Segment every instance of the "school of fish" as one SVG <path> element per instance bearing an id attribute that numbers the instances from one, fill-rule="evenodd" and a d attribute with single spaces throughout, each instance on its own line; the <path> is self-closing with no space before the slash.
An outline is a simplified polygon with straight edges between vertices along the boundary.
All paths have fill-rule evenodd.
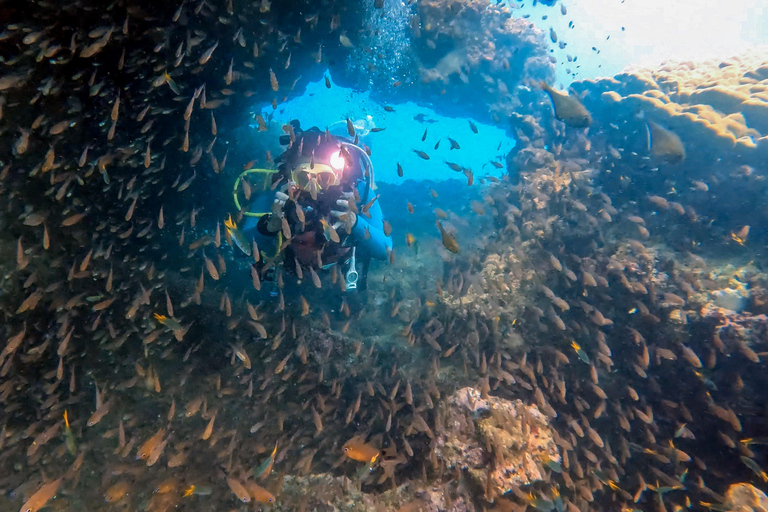
<path id="1" fill-rule="evenodd" d="M 370 270 L 373 299 L 363 311 L 329 306 L 345 284 L 338 271 L 296 264 L 291 273 L 280 267 L 280 257 L 293 235 L 285 222 L 276 254 L 267 254 L 239 232 L 244 212 L 229 205 L 232 183 L 241 168 L 274 165 L 272 150 L 257 155 L 237 144 L 236 126 L 255 122 L 256 130 L 295 137 L 290 125 L 280 126 L 251 109 L 256 101 L 278 110 L 310 70 L 331 87 L 323 68 L 359 47 L 358 7 L 336 0 L 291 2 L 216 0 L 180 0 L 168 3 L 80 0 L 59 5 L 41 0 L 3 12 L 0 88 L 0 247 L 4 247 L 0 337 L 0 510 L 237 510 L 281 507 L 285 479 L 322 473 L 345 477 L 373 496 L 409 482 L 442 488 L 449 502 L 460 498 L 477 510 L 543 511 L 726 510 L 725 490 L 735 481 L 768 482 L 763 462 L 768 454 L 760 395 L 767 352 L 742 340 L 736 317 L 720 310 L 696 323 L 694 313 L 705 309 L 696 292 L 715 287 L 695 242 L 676 252 L 660 243 L 670 226 L 686 221 L 694 233 L 740 255 L 751 248 L 749 224 L 713 234 L 691 206 L 653 194 L 630 195 L 632 177 L 615 168 L 615 188 L 595 186 L 596 169 L 607 170 L 631 150 L 601 145 L 593 127 L 597 120 L 574 91 L 561 93 L 545 82 L 525 85 L 550 122 L 522 119 L 514 154 L 479 163 L 486 172 L 430 157 L 444 139 L 452 155 L 473 144 L 431 126 L 401 149 L 461 180 L 451 181 L 452 198 L 430 186 L 420 193 L 434 207 L 420 212 L 425 200 L 403 202 L 404 218 L 427 215 L 425 226 L 382 224 L 398 240 L 385 265 Z M 533 404 L 551 420 L 562 461 L 541 464 L 542 479 L 502 496 L 492 487 L 473 489 L 460 468 L 449 468 L 434 454 L 445 422 L 441 399 L 467 384 L 482 392 Z M 648 119 L 642 157 L 665 169 L 687 160 L 683 135 Z M 246 198 L 260 192 L 245 178 L 236 191 Z M 707 182 L 690 179 L 686 186 L 697 193 L 710 193 Z M 272 268 L 276 299 L 261 290 Z M 420 500 L 398 503 L 396 510 L 420 510 Z M 338 230 L 324 221 L 326 239 L 339 242 Z M 352 208 L 364 216 L 379 196 Z M 470 137 L 483 137 L 482 127 L 469 120 Z M 398 178 L 419 176 L 397 163 Z M 348 135 L 364 146 L 346 116 Z"/>

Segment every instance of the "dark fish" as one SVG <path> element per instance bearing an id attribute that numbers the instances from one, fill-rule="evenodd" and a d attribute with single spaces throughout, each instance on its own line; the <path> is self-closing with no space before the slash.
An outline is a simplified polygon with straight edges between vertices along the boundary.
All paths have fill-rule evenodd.
<path id="1" fill-rule="evenodd" d="M 443 227 L 441 222 L 437 220 L 437 224 L 441 234 L 442 242 L 445 248 L 454 253 L 457 253 L 461 250 L 454 236 L 446 231 Z"/>
<path id="2" fill-rule="evenodd" d="M 412 150 L 421 158 L 425 160 L 429 160 L 430 158 L 428 154 L 422 151 L 413 149 L 415 150 Z"/>
<path id="3" fill-rule="evenodd" d="M 450 150 L 457 149 L 461 149 L 461 148 L 458 142 L 453 139 L 449 137 L 447 137 L 451 145 L 451 146 Z"/>
<path id="4" fill-rule="evenodd" d="M 679 136 L 675 133 L 651 121 L 647 122 L 647 135 L 648 149 L 654 157 L 665 159 L 675 163 L 684 161 L 686 155 L 684 146 Z"/>
<path id="5" fill-rule="evenodd" d="M 428 119 L 425 114 L 421 113 L 413 117 L 413 119 L 421 123 L 436 123 L 437 121 L 432 119 Z"/>
<path id="6" fill-rule="evenodd" d="M 475 124 L 470 120 L 469 122 L 470 128 L 471 129 L 473 133 L 477 134 L 478 132 L 478 130 Z"/>
<path id="7" fill-rule="evenodd" d="M 427 130 L 426 128 L 422 136 L 421 140 L 424 141 L 426 140 L 428 128 Z"/>
<path id="8" fill-rule="evenodd" d="M 545 82 L 541 81 L 540 86 L 549 96 L 553 106 L 555 117 L 570 126 L 578 128 L 587 127 L 591 125 L 592 119 L 590 114 L 577 98 L 573 95 L 571 95 L 555 90 Z"/>

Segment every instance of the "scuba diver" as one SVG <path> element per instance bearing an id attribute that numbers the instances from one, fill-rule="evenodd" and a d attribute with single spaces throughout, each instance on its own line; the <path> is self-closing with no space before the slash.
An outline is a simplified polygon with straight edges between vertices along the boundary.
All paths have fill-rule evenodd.
<path id="1" fill-rule="evenodd" d="M 374 191 L 374 179 L 373 168 L 368 154 L 350 139 L 331 135 L 327 128 L 324 132 L 315 127 L 303 131 L 298 121 L 294 120 L 286 128 L 291 134 L 280 136 L 280 143 L 289 147 L 275 160 L 277 170 L 252 170 L 271 174 L 271 181 L 253 201 L 244 213 L 247 218 L 241 230 L 246 239 L 255 241 L 258 247 L 275 246 L 275 259 L 281 260 L 286 271 L 301 276 L 303 268 L 329 269 L 335 266 L 341 270 L 344 292 L 357 292 L 363 305 L 366 300 L 367 274 L 371 259 L 385 260 L 392 248 L 392 237 L 385 233 L 383 214 Z M 268 279 L 272 279 L 273 265 L 265 266 L 263 257 L 257 268 Z"/>

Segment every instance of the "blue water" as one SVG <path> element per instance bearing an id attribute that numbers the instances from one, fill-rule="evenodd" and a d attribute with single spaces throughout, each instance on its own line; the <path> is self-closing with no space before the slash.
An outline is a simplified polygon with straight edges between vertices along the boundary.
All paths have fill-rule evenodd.
<path id="1" fill-rule="evenodd" d="M 444 162 L 449 161 L 471 169 L 477 178 L 487 175 L 500 176 L 502 170 L 490 165 L 491 158 L 504 163 L 503 158 L 514 145 L 514 141 L 499 127 L 475 122 L 479 134 L 471 132 L 468 119 L 440 116 L 430 109 L 411 102 L 391 104 L 394 112 L 385 111 L 384 106 L 371 99 L 367 91 L 359 91 L 334 85 L 329 71 L 332 85 L 330 89 L 326 87 L 324 79 L 308 84 L 304 94 L 280 105 L 273 117 L 281 125 L 293 119 L 299 119 L 303 128 L 317 126 L 322 129 L 327 127 L 335 134 L 347 136 L 346 120 L 347 116 L 357 125 L 366 120 L 369 126 L 381 127 L 387 130 L 362 136 L 360 140 L 371 148 L 376 181 L 396 183 L 404 179 L 435 180 L 455 179 L 462 176 L 449 169 Z M 430 124 L 416 122 L 413 117 L 420 114 L 438 122 Z M 450 144 L 446 137 L 451 137 L 460 144 L 461 150 L 450 150 Z M 427 162 L 413 152 L 414 148 L 425 152 L 431 157 Z M 266 105 L 262 111 L 265 118 L 273 111 L 271 105 Z M 403 166 L 404 178 L 397 177 L 397 162 Z M 428 131 L 426 140 L 422 142 L 425 127 Z M 438 150 L 433 149 L 438 139 L 441 139 Z"/>
<path id="2" fill-rule="evenodd" d="M 768 11 L 764 2 L 752 0 L 679 0 L 672 2 L 665 0 L 560 0 L 553 8 L 528 0 L 518 0 L 513 11 L 515 17 L 529 16 L 529 20 L 545 32 L 551 55 L 556 58 L 556 84 L 566 87 L 573 81 L 614 75 L 621 72 L 625 67 L 638 64 L 655 65 L 665 60 L 698 60 L 715 57 L 724 58 L 754 47 L 768 44 Z M 549 27 L 553 27 L 560 41 L 567 43 L 563 49 L 549 40 Z M 568 62 L 567 55 L 579 57 L 576 62 Z M 560 5 L 566 6 L 566 16 L 561 14 Z"/>

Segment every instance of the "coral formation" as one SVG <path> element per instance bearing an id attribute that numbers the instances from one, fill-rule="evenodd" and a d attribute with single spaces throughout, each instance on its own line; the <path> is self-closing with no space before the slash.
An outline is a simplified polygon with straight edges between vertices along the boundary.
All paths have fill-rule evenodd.
<path id="1" fill-rule="evenodd" d="M 728 224 L 720 228 L 724 237 L 746 225 L 751 225 L 757 238 L 764 238 L 765 216 L 753 217 L 756 205 L 758 212 L 767 186 L 760 171 L 768 154 L 768 78 L 763 76 L 767 58 L 765 49 L 756 49 L 729 59 L 694 62 L 668 62 L 653 68 L 633 67 L 614 77 L 575 82 L 572 86 L 595 117 L 595 123 L 590 132 L 592 147 L 606 154 L 612 174 L 600 180 L 607 186 L 619 189 L 618 178 L 627 176 L 651 195 L 667 196 L 674 186 L 672 201 L 684 205 L 686 216 L 713 219 L 728 219 Z M 658 127 L 680 140 L 681 158 L 664 157 L 666 150 L 655 151 L 652 133 Z"/>
<path id="2" fill-rule="evenodd" d="M 409 482 L 386 491 L 374 494 L 361 491 L 357 482 L 343 476 L 339 477 L 331 474 L 323 473 L 306 476 L 287 476 L 282 480 L 281 494 L 282 500 L 272 509 L 277 511 L 314 510 L 329 512 L 377 512 L 383 510 L 410 512 L 436 512 L 449 509 L 455 512 L 467 512 L 475 510 L 474 506 L 463 497 L 451 499 L 445 484 L 425 485 L 417 481 Z"/>
<path id="3" fill-rule="evenodd" d="M 480 392 L 472 388 L 461 388 L 447 398 L 443 405 L 443 415 L 444 429 L 437 439 L 436 449 L 438 457 L 444 460 L 449 467 L 457 467 L 467 472 L 481 489 L 491 489 L 490 495 L 501 495 L 513 489 L 545 478 L 548 463 L 560 463 L 559 450 L 555 444 L 549 422 L 535 405 L 526 406 L 519 400 L 512 401 L 486 395 L 482 397 Z"/>

